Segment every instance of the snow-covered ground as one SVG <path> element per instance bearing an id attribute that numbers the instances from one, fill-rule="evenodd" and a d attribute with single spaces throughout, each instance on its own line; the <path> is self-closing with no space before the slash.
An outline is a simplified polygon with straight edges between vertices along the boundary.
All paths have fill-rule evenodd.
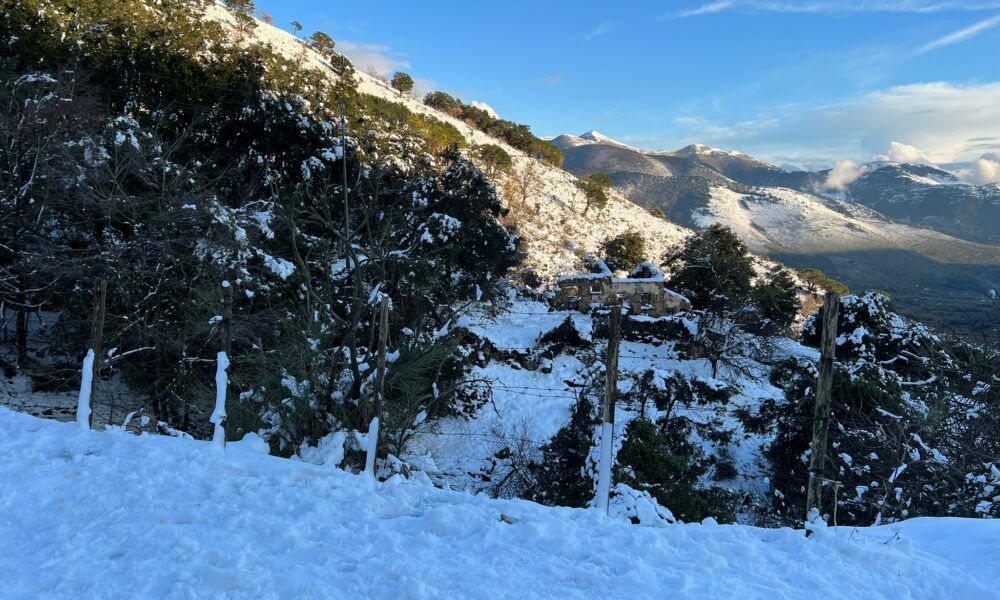
<path id="1" fill-rule="evenodd" d="M 472 368 L 465 378 L 468 383 L 490 391 L 488 402 L 473 415 L 442 418 L 424 424 L 404 460 L 454 488 L 493 492 L 497 451 L 518 440 L 537 453 L 569 421 L 573 407 L 595 368 L 601 364 L 607 347 L 602 339 L 592 339 L 593 316 L 575 311 L 550 311 L 546 303 L 518 298 L 504 312 L 496 313 L 475 306 L 456 323 L 500 350 L 536 360 L 542 348 L 538 341 L 569 317 L 583 339 L 594 341 L 594 348 L 574 353 L 561 353 L 527 368 L 515 360 L 497 358 Z M 747 372 L 734 375 L 723 367 L 715 379 L 707 359 L 680 359 L 671 342 L 657 345 L 625 340 L 620 345 L 618 388 L 625 394 L 632 388 L 634 378 L 650 370 L 666 376 L 677 372 L 690 381 L 700 381 L 716 389 L 726 387 L 733 395 L 724 405 L 676 407 L 676 414 L 701 425 L 721 420 L 719 426 L 733 432 L 733 440 L 727 444 L 698 439 L 704 453 L 709 456 L 730 455 L 738 475 L 722 484 L 705 479 L 705 486 L 720 485 L 766 501 L 771 491 L 768 479 L 764 476 L 763 449 L 771 440 L 765 436 L 748 434 L 737 415 L 742 408 L 755 413 L 764 399 L 781 399 L 783 392 L 768 381 L 769 367 L 746 358 Z M 789 339 L 775 340 L 773 363 L 792 356 L 816 361 L 818 352 Z M 627 423 L 639 416 L 638 410 L 619 401 L 616 412 L 615 440 L 620 446 Z M 647 417 L 656 419 L 656 410 L 649 406 Z M 739 515 L 743 521 L 753 518 L 749 515 Z"/>
<path id="2" fill-rule="evenodd" d="M 1000 521 L 923 518 L 879 528 L 823 530 L 807 540 L 800 531 L 705 524 L 643 527 L 606 517 L 593 510 L 547 508 L 525 501 L 506 501 L 434 488 L 424 481 L 395 478 L 381 484 L 334 469 L 267 456 L 249 442 L 231 444 L 223 453 L 208 442 L 157 436 L 135 436 L 116 429 L 99 433 L 0 409 L 0 575 L 3 596 L 17 598 L 188 598 L 192 597 L 305 598 L 800 598 L 804 597 L 998 599 Z"/>

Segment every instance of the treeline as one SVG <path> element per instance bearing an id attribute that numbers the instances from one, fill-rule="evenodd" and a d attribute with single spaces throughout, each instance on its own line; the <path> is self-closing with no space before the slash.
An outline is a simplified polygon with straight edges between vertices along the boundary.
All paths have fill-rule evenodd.
<path id="1" fill-rule="evenodd" d="M 71 389 L 87 344 L 94 279 L 109 281 L 104 356 L 98 357 L 101 379 L 121 376 L 138 396 L 147 398 L 146 413 L 172 427 L 197 435 L 206 434 L 224 285 L 234 292 L 228 434 L 237 439 L 246 431 L 263 431 L 274 449 L 286 455 L 332 431 L 365 430 L 370 419 L 379 304 L 384 296 L 391 302 L 383 457 L 410 436 L 418 415 L 430 418 L 452 410 L 464 366 L 445 325 L 455 316 L 453 306 L 495 294 L 502 276 L 520 260 L 517 237 L 499 222 L 505 210 L 485 175 L 451 147 L 458 133 L 437 120 L 417 116 L 394 104 L 358 94 L 349 75 L 333 81 L 203 19 L 201 2 L 28 0 L 2 3 L 0 22 L 0 104 L 0 302 L 15 321 L 10 363 L 38 384 Z"/>
<path id="2" fill-rule="evenodd" d="M 528 125 L 516 123 L 496 117 L 483 109 L 463 102 L 444 92 L 435 91 L 427 94 L 424 99 L 425 104 L 464 121 L 479 130 L 506 143 L 511 146 L 556 167 L 561 167 L 563 160 L 562 152 L 557 147 L 535 136 Z"/>

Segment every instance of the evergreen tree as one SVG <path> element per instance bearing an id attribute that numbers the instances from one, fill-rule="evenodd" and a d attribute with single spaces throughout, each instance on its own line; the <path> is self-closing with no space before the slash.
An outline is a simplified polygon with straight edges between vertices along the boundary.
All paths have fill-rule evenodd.
<path id="1" fill-rule="evenodd" d="M 761 281 L 754 286 L 752 292 L 752 300 L 756 314 L 756 318 L 748 322 L 748 331 L 761 335 L 781 335 L 787 333 L 801 307 L 797 297 L 797 288 L 789 273 L 781 267 L 774 267 L 761 277 Z"/>
<path id="2" fill-rule="evenodd" d="M 335 46 L 334 40 L 327 34 L 321 31 L 315 31 L 310 37 L 310 47 L 323 56 L 326 57 L 333 53 Z"/>
<path id="3" fill-rule="evenodd" d="M 257 24 L 254 16 L 255 6 L 253 0 L 225 0 L 226 7 L 233 13 L 235 20 L 235 26 L 239 34 L 240 39 L 247 35 L 251 34 L 256 28 Z"/>
<path id="4" fill-rule="evenodd" d="M 408 94 L 413 90 L 414 82 L 411 76 L 403 72 L 396 72 L 391 79 L 391 86 L 402 94 Z"/>
<path id="5" fill-rule="evenodd" d="M 543 504 L 554 506 L 585 507 L 594 495 L 594 481 L 585 475 L 594 433 L 597 423 L 593 404 L 585 397 L 581 396 L 574 406 L 569 423 L 558 431 L 551 441 L 543 447 L 541 460 L 533 469 L 537 487 L 532 499 Z"/>
<path id="6" fill-rule="evenodd" d="M 487 144 L 478 146 L 474 149 L 474 155 L 477 160 L 483 167 L 485 174 L 491 179 L 495 179 L 498 175 L 507 173 L 511 170 L 513 163 L 511 156 L 501 147 L 493 144 Z"/>
<path id="7" fill-rule="evenodd" d="M 687 239 L 680 250 L 671 254 L 665 262 L 672 274 L 668 285 L 686 296 L 695 308 L 712 310 L 720 313 L 735 311 L 749 304 L 753 266 L 746 247 L 729 228 L 719 225 L 712 225 L 705 230 Z"/>
<path id="8" fill-rule="evenodd" d="M 612 179 L 605 173 L 598 172 L 580 179 L 576 183 L 577 187 L 584 193 L 586 203 L 584 214 L 588 212 L 592 205 L 600 209 L 604 208 L 608 203 L 607 191 L 612 185 Z"/>
<path id="9" fill-rule="evenodd" d="M 623 270 L 630 271 L 646 259 L 645 237 L 639 232 L 635 231 L 629 231 L 604 241 L 603 246 L 606 264 L 613 270 Z"/>
<path id="10" fill-rule="evenodd" d="M 424 102 L 427 105 L 456 117 L 460 117 L 463 112 L 463 106 L 461 102 L 447 93 L 439 91 L 433 91 L 425 95 Z"/>

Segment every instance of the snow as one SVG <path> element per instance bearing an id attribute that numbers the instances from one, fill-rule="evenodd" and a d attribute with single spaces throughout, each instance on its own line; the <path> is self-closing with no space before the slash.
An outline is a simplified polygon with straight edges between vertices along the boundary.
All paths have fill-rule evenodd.
<path id="1" fill-rule="evenodd" d="M 842 202 L 787 188 L 759 188 L 749 195 L 726 187 L 712 185 L 707 205 L 692 214 L 695 226 L 704 227 L 718 223 L 731 228 L 752 252 L 760 254 L 783 253 L 812 254 L 883 249 L 917 249 L 926 256 L 945 262 L 984 264 L 1000 264 L 1000 254 L 995 247 L 965 241 L 931 230 L 889 221 L 867 208 L 851 202 Z"/>
<path id="2" fill-rule="evenodd" d="M 609 144 L 633 150 L 638 150 L 638 149 L 618 141 L 595 130 L 591 130 L 579 136 L 577 139 L 582 140 L 588 143 L 603 144 Z"/>
<path id="3" fill-rule="evenodd" d="M 598 474 L 597 493 L 597 505 L 599 510 L 606 513 L 608 512 L 609 497 L 611 484 L 611 471 L 613 462 L 614 448 L 614 424 L 609 422 L 603 422 L 601 427 L 600 448 L 600 458 Z"/>
<path id="4" fill-rule="evenodd" d="M 374 416 L 370 423 L 368 432 L 365 438 L 365 446 L 366 458 L 364 471 L 366 475 L 375 476 L 375 462 L 379 432 L 379 416 Z"/>
<path id="5" fill-rule="evenodd" d="M 559 282 L 585 280 L 598 280 L 612 277 L 613 274 L 604 260 L 599 260 L 595 262 L 594 267 L 597 271 L 583 274 L 566 274 L 559 277 L 557 281 Z"/>
<path id="6" fill-rule="evenodd" d="M 434 488 L 422 479 L 393 478 L 381 484 L 333 468 L 272 457 L 234 443 L 228 453 L 205 452 L 206 442 L 161 436 L 133 436 L 118 428 L 98 433 L 83 432 L 73 426 L 0 409 L 0 504 L 4 509 L 0 525 L 0 576 L 7 597 L 171 597 L 574 598 L 610 597 L 627 598 L 783 598 L 820 597 L 996 599 L 1000 562 L 1000 521 L 926 518 L 872 528 L 820 528 L 808 539 L 799 531 L 711 523 L 646 527 L 590 510 L 543 507 L 526 501 L 500 500 Z"/>
<path id="7" fill-rule="evenodd" d="M 287 279 L 290 275 L 294 273 L 295 268 L 292 263 L 282 258 L 276 258 L 262 251 L 258 251 L 263 257 L 265 265 L 275 274 L 279 276 L 282 280 Z"/>
<path id="8" fill-rule="evenodd" d="M 224 449 L 226 444 L 226 438 L 224 426 L 227 417 L 226 408 L 226 399 L 228 383 L 228 375 L 227 371 L 230 363 L 226 352 L 221 351 L 217 353 L 217 368 L 215 377 L 216 387 L 215 407 L 209 421 L 214 424 L 213 444 L 220 449 Z"/>
<path id="9" fill-rule="evenodd" d="M 93 381 L 95 356 L 93 348 L 89 348 L 82 364 L 82 372 L 81 385 L 79 394 L 76 419 L 79 426 L 89 429 L 91 412 L 90 399 Z"/>

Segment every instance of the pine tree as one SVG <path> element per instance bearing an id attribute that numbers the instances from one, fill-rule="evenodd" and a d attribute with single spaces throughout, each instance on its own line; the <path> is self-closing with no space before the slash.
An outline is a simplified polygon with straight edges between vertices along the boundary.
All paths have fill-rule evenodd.
<path id="1" fill-rule="evenodd" d="M 330 55 L 334 51 L 335 43 L 331 37 L 322 31 L 315 31 L 310 38 L 310 47 L 320 54 L 325 57 Z"/>
<path id="2" fill-rule="evenodd" d="M 391 86 L 402 94 L 408 94 L 413 90 L 414 82 L 411 76 L 403 72 L 396 72 L 391 79 Z"/>
<path id="3" fill-rule="evenodd" d="M 247 35 L 251 34 L 256 28 L 257 24 L 254 18 L 255 5 L 253 0 L 225 0 L 226 7 L 233 13 L 235 20 L 235 26 L 241 40 Z"/>

